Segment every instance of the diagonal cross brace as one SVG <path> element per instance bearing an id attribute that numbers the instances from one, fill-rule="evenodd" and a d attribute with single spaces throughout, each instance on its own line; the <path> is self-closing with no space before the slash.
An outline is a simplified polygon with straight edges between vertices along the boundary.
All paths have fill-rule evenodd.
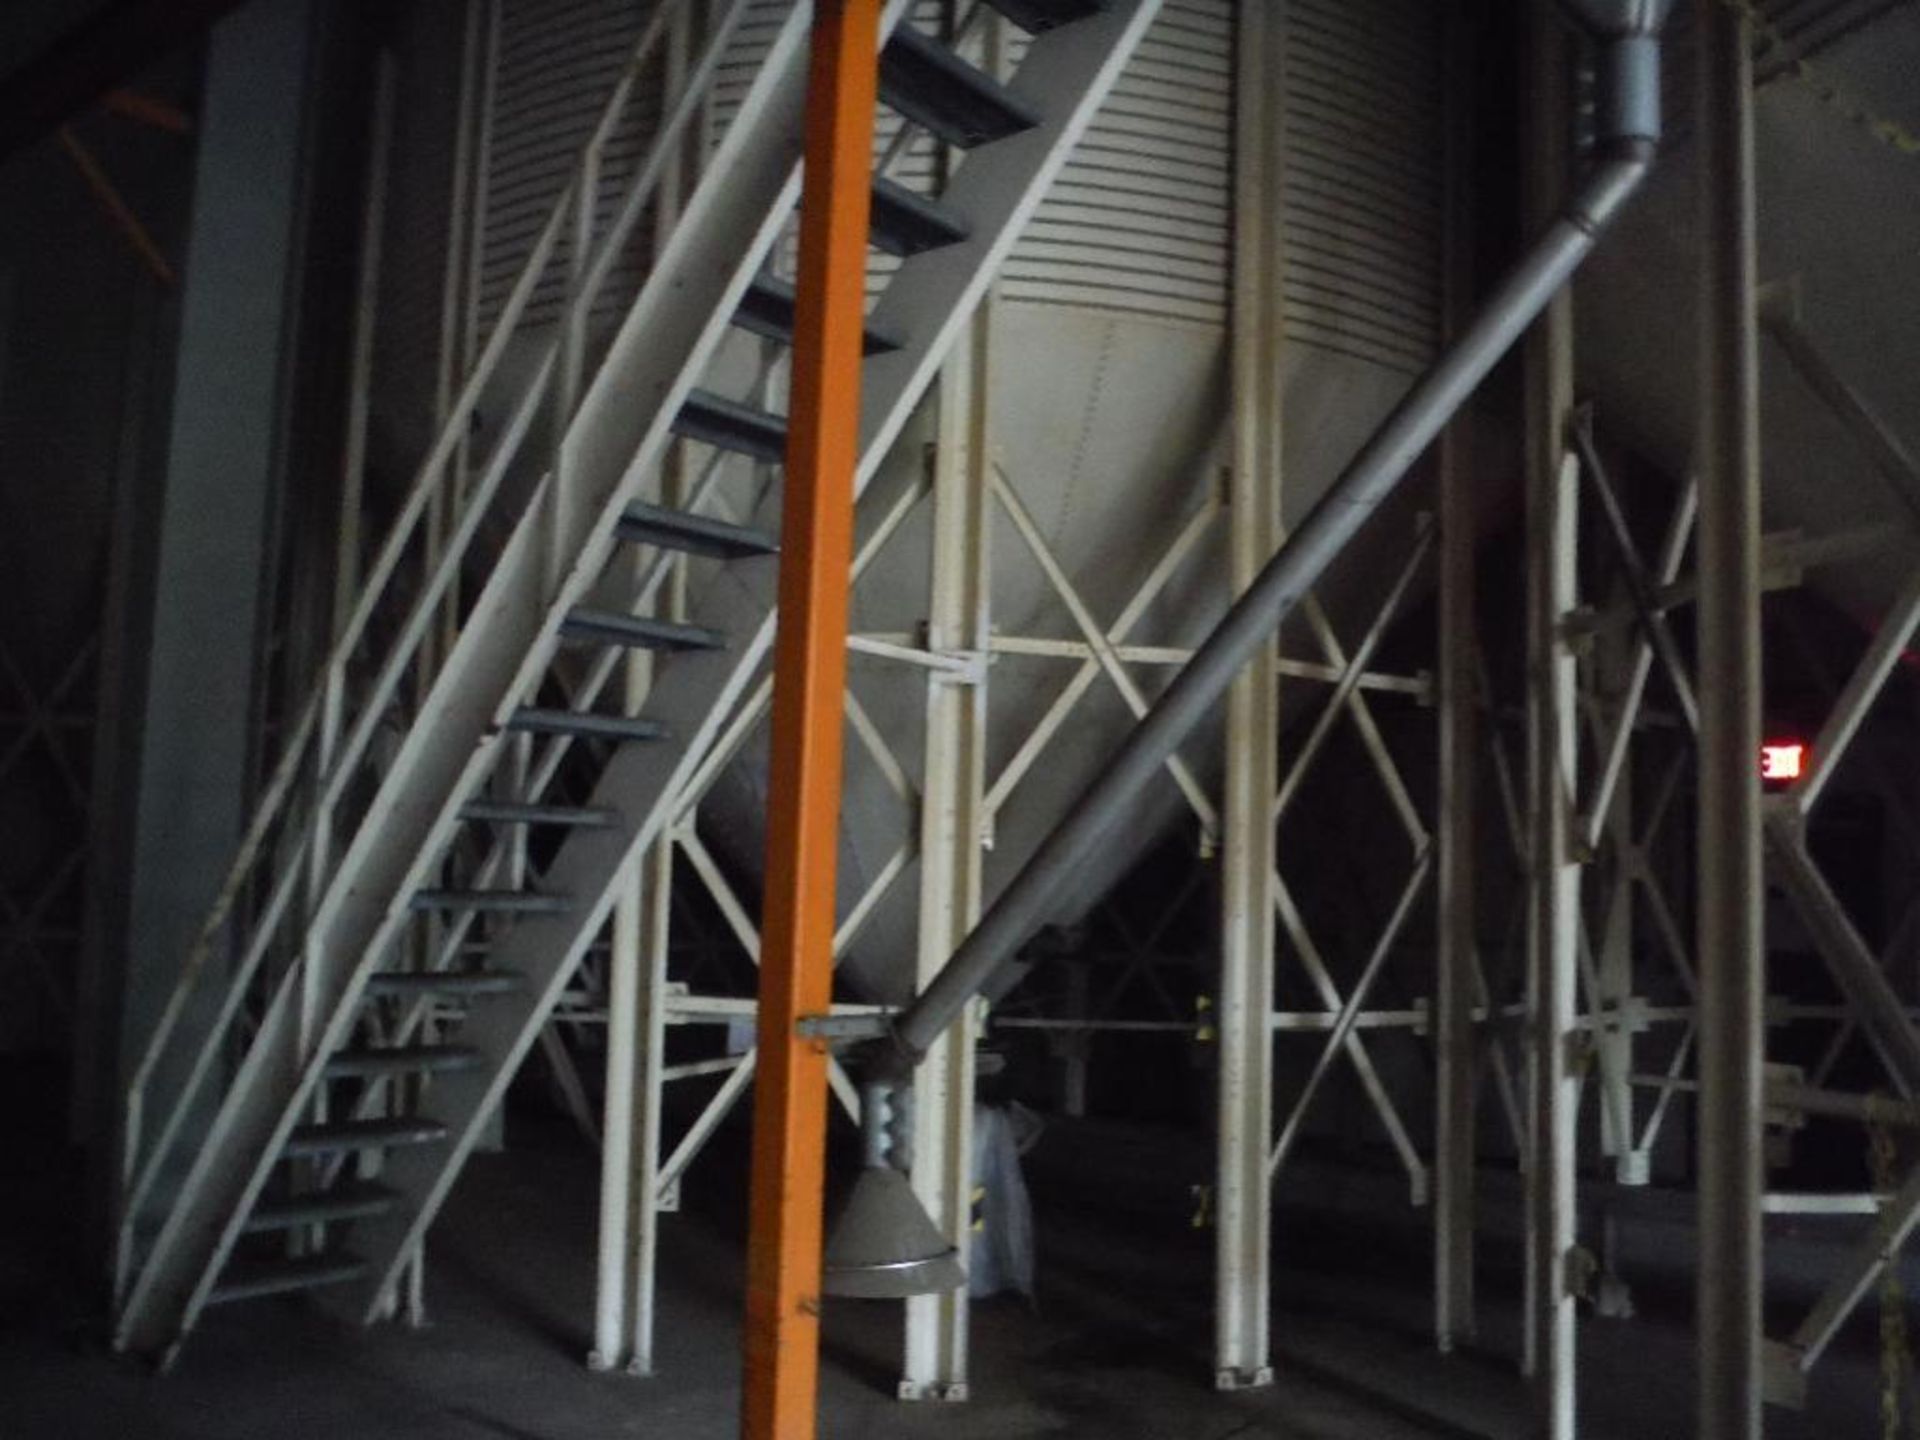
<path id="1" fill-rule="evenodd" d="M 1426 843 L 1428 833 L 1382 734 L 1361 686 L 1364 677 L 1365 663 L 1352 666 L 1317 597 L 1309 591 L 1303 602 L 1303 611 L 1327 659 L 1343 681 L 1351 673 L 1352 687 L 1344 702 L 1387 791 L 1390 800 L 1416 851 Z M 1419 543 L 1421 547 L 1431 542 L 1431 531 L 1425 531 Z M 1412 563 L 1416 567 L 1424 551 L 1417 546 Z"/>
<path id="2" fill-rule="evenodd" d="M 990 822 L 1102 671 L 1100 660 L 1092 657 L 1085 659 L 993 783 L 983 804 Z M 1117 653 L 1143 615 L 1172 578 L 1193 548 L 1210 528 L 1222 509 L 1217 493 L 1210 493 L 1206 502 L 1192 514 L 1106 635 Z"/>
<path id="3" fill-rule="evenodd" d="M 1147 715 L 1148 703 L 1041 533 L 1038 526 L 1001 467 L 995 465 L 991 484 L 993 493 L 1096 656 L 1099 664 L 1123 699 L 1136 721 Z M 1166 765 L 1210 838 L 1219 835 L 1218 811 L 1183 759 L 1176 755 L 1169 758 Z"/>
<path id="4" fill-rule="evenodd" d="M 1860 1301 L 1868 1294 L 1886 1266 L 1896 1260 L 1903 1245 L 1920 1223 L 1920 1167 L 1913 1169 L 1895 1194 L 1884 1203 L 1873 1233 L 1847 1260 L 1785 1346 L 1795 1366 L 1803 1373 L 1811 1369 Z"/>
<path id="5" fill-rule="evenodd" d="M 1789 894 L 1831 973 L 1858 1013 L 1868 1037 L 1905 1098 L 1920 1094 L 1920 1036 L 1871 950 L 1852 923 L 1807 850 L 1800 815 L 1789 803 L 1770 806 L 1764 820 L 1772 869 Z"/>
<path id="6" fill-rule="evenodd" d="M 1271 818 L 1277 824 L 1300 788 L 1340 714 L 1349 709 L 1415 848 L 1424 845 L 1427 833 L 1405 792 L 1399 773 L 1359 689 L 1360 682 L 1433 544 L 1434 531 L 1424 525 L 1408 558 L 1377 611 L 1374 621 L 1354 654 L 1347 656 L 1317 603 L 1309 608 L 1329 660 L 1340 669 L 1340 678 L 1282 782 L 1272 805 Z"/>
<path id="7" fill-rule="evenodd" d="M 1323 1052 L 1329 1055 L 1343 1048 L 1406 1170 L 1417 1198 L 1424 1199 L 1428 1189 L 1428 1168 L 1417 1151 L 1357 1029 L 1349 1022 L 1343 1035 L 1336 1030 Z M 1357 1005 L 1354 997 L 1341 994 L 1307 929 L 1283 877 L 1275 871 L 1269 878 L 1280 920 L 1298 953 L 1303 967 L 1326 1008 L 1338 1015 Z M 1404 910 L 1420 889 L 1431 861 L 1430 851 L 1423 854 L 1415 866 L 1396 913 L 1399 923 L 1391 921 L 1369 964 L 1370 971 L 1383 959 L 1404 920 Z M 1276 1172 L 1284 1155 L 1277 1149 L 1269 1167 L 1269 1178 Z"/>
<path id="8" fill-rule="evenodd" d="M 1430 846 L 1418 859 L 1362 971 L 1349 994 L 1335 1005 L 1338 1014 L 1308 1077 L 1300 1091 L 1274 1145 L 1268 1164 L 1269 1181 L 1278 1173 L 1299 1134 L 1306 1115 L 1338 1053 L 1345 1047 L 1358 1068 L 1363 1053 L 1354 1032 L 1362 1007 L 1407 922 L 1431 870 L 1433 855 Z M 1424 1164 L 1409 1166 L 1418 1193 L 1424 1197 L 1426 1170 Z M 1389 1124 L 1397 1143 L 1405 1136 L 1396 1124 Z"/>
<path id="9" fill-rule="evenodd" d="M 1809 770 L 1789 794 L 1796 809 L 1803 817 L 1811 811 L 1860 729 L 1868 713 L 1906 651 L 1906 647 L 1920 627 L 1920 566 L 1915 567 L 1890 612 L 1884 617 L 1867 650 L 1848 679 L 1816 741 Z"/>
<path id="10" fill-rule="evenodd" d="M 1698 709 L 1693 686 L 1667 620 L 1654 596 L 1654 586 L 1670 584 L 1677 579 L 1698 510 L 1698 482 L 1690 477 L 1678 499 L 1655 566 L 1651 571 L 1641 558 L 1607 474 L 1592 451 L 1591 436 L 1581 436 L 1588 453 L 1587 472 L 1600 499 L 1620 557 L 1642 633 L 1636 645 L 1615 728 L 1603 748 L 1602 761 L 1591 805 L 1578 821 L 1580 838 L 1587 854 L 1597 849 L 1612 797 L 1625 772 L 1628 750 L 1656 654 L 1664 667 L 1690 731 L 1698 731 Z"/>

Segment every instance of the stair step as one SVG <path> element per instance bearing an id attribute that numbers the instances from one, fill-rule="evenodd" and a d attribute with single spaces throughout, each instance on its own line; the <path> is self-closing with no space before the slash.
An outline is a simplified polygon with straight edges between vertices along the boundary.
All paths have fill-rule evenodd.
<path id="1" fill-rule="evenodd" d="M 698 388 L 690 393 L 673 421 L 672 431 L 683 437 L 750 456 L 769 464 L 784 461 L 786 442 L 786 420 L 782 417 Z"/>
<path id="2" fill-rule="evenodd" d="M 726 648 L 725 636 L 714 630 L 665 619 L 579 607 L 570 612 L 562 623 L 561 632 L 566 638 L 661 651 L 714 650 Z"/>
<path id="3" fill-rule="evenodd" d="M 410 902 L 413 911 L 466 910 L 497 914 L 563 914 L 573 907 L 568 896 L 513 890 L 423 890 L 415 893 Z"/>
<path id="4" fill-rule="evenodd" d="M 965 240 L 971 232 L 965 221 L 938 202 L 915 193 L 884 177 L 875 177 L 872 189 L 871 244 L 887 253 L 904 258 Z"/>
<path id="5" fill-rule="evenodd" d="M 726 559 L 754 558 L 778 553 L 778 541 L 768 532 L 685 511 L 644 504 L 631 505 L 617 524 L 617 534 L 624 540 Z"/>
<path id="6" fill-rule="evenodd" d="M 512 993 L 526 989 L 526 977 L 516 972 L 480 970 L 474 971 L 382 972 L 370 977 L 365 990 L 367 997 L 414 998 L 433 995 L 472 996 Z"/>
<path id="7" fill-rule="evenodd" d="M 879 83 L 880 99 L 893 109 L 955 147 L 970 148 L 1031 129 L 1039 123 L 1039 117 L 990 76 L 966 62 L 936 40 L 904 24 L 895 31 L 881 55 Z"/>
<path id="8" fill-rule="evenodd" d="M 985 0 L 990 6 L 1017 26 L 1032 34 L 1039 34 L 1098 14 L 1105 8 L 1103 0 Z"/>
<path id="9" fill-rule="evenodd" d="M 669 731 L 658 722 L 646 719 L 564 709 L 523 707 L 514 712 L 508 723 L 508 729 L 533 733 L 564 734 L 578 737 L 626 741 L 649 741 L 665 738 Z"/>
<path id="10" fill-rule="evenodd" d="M 251 1263 L 235 1267 L 209 1293 L 208 1304 L 221 1304 L 316 1289 L 357 1279 L 368 1272 L 370 1265 L 366 1260 L 344 1252 L 281 1260 L 269 1263 Z"/>
<path id="11" fill-rule="evenodd" d="M 618 812 L 610 808 L 513 801 L 479 800 L 467 802 L 461 809 L 461 819 L 475 823 L 544 825 L 595 828 L 605 828 L 617 824 L 621 818 Z"/>
<path id="12" fill-rule="evenodd" d="M 397 1206 L 401 1198 L 399 1192 L 368 1182 L 343 1182 L 321 1192 L 262 1201 L 257 1205 L 244 1226 L 245 1233 L 260 1233 L 342 1221 L 387 1213 Z"/>
<path id="13" fill-rule="evenodd" d="M 733 322 L 745 330 L 791 346 L 794 330 L 796 302 L 795 290 L 788 282 L 763 273 L 755 278 L 742 298 Z M 898 350 L 905 344 L 900 338 L 869 326 L 863 335 L 863 354 L 871 355 Z"/>
<path id="14" fill-rule="evenodd" d="M 394 1074 L 431 1073 L 475 1069 L 483 1063 L 482 1053 L 470 1047 L 447 1045 L 408 1045 L 404 1046 L 345 1049 L 337 1052 L 327 1060 L 326 1074 L 329 1079 L 384 1076 Z"/>
<path id="15" fill-rule="evenodd" d="M 429 1117 L 399 1117 L 362 1120 L 332 1121 L 295 1127 L 281 1152 L 283 1156 L 313 1156 L 354 1150 L 440 1143 L 446 1139 L 448 1132 L 445 1123 Z"/>

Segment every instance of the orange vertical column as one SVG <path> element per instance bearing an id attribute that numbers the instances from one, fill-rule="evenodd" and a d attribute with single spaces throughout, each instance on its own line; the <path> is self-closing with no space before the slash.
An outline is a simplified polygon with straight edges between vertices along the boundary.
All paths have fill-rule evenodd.
<path id="1" fill-rule="evenodd" d="M 810 63 L 799 263 L 779 587 L 751 1187 L 742 1422 L 745 1440 L 809 1440 L 816 1434 L 827 1085 L 825 1045 L 799 1036 L 798 1021 L 830 1007 L 842 754 L 842 716 L 851 561 L 880 0 L 817 0 Z"/>

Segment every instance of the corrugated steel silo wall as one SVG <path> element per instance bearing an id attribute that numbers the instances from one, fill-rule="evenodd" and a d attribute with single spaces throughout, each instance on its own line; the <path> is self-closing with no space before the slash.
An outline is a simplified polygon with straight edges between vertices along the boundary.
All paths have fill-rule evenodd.
<path id="1" fill-rule="evenodd" d="M 1182 522 L 1221 479 L 1231 238 L 1233 9 L 1228 0 L 1170 0 L 1003 270 L 989 373 L 995 450 L 1053 553 L 1100 624 L 1116 617 Z M 1297 0 L 1287 8 L 1285 309 L 1288 328 L 1285 511 L 1294 517 L 1323 489 L 1436 348 L 1440 260 L 1440 80 L 1436 14 L 1421 0 Z M 990 894 L 1014 872 L 1131 724 L 1131 714 L 1102 677 L 999 815 L 987 874 Z M 849 733 L 842 857 L 842 911 L 880 874 L 918 821 Z M 997 513 L 992 536 L 993 620 L 1001 635 L 1080 638 L 1017 532 Z M 1003 654 L 991 668 L 989 779 L 1003 767 L 1076 669 L 1075 664 Z M 922 516 L 867 575 L 856 597 L 855 630 L 908 631 L 925 615 L 930 539 Z M 1144 645 L 1192 645 L 1224 607 L 1224 530 L 1217 530 L 1128 637 Z M 847 964 L 869 990 L 897 997 L 912 973 L 916 873 L 909 869 L 860 933 Z M 918 674 L 856 657 L 851 685 L 911 774 L 920 762 L 925 683 Z M 739 763 L 703 813 L 710 841 L 747 874 L 758 868 L 765 794 L 764 749 Z M 1091 904 L 1173 823 L 1195 828 L 1173 783 L 1164 780 L 1076 888 L 1077 904 Z M 1186 756 L 1209 785 L 1217 767 L 1218 731 L 1195 737 Z M 1395 562 L 1412 534 L 1405 514 L 1386 521 L 1382 565 Z M 1151 697 L 1171 672 L 1136 666 L 1140 687 Z"/>
<path id="2" fill-rule="evenodd" d="M 419 0 L 399 11 L 392 38 L 397 98 L 386 196 L 373 381 L 370 390 L 370 489 L 404 486 L 432 439 L 441 337 L 441 321 L 456 138 L 465 7 L 461 0 Z"/>

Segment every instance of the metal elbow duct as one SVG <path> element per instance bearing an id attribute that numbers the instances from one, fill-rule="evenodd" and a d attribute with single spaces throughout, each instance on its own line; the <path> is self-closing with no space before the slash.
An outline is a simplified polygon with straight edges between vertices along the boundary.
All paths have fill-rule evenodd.
<path id="1" fill-rule="evenodd" d="M 1596 128 L 1603 152 L 1630 146 L 1657 144 L 1660 137 L 1660 36 L 1671 9 L 1672 0 L 1559 0 L 1560 7 L 1598 46 Z"/>

